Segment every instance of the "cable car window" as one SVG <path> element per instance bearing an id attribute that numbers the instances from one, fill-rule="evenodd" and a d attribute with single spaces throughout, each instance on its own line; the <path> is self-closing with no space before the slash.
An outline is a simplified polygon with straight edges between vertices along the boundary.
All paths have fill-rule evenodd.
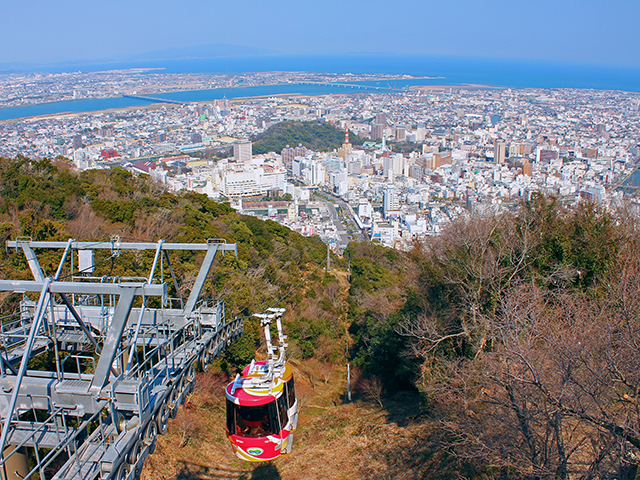
<path id="1" fill-rule="evenodd" d="M 286 383 L 286 388 L 288 399 L 288 405 L 290 409 L 294 404 L 296 399 L 295 398 L 294 380 L 293 377 L 287 382 Z"/>
<path id="2" fill-rule="evenodd" d="M 277 400 L 273 400 L 269 405 L 270 409 L 270 416 L 273 427 L 274 434 L 278 434 L 282 428 L 279 422 L 279 420 Z"/>
<path id="3" fill-rule="evenodd" d="M 235 412 L 234 418 L 235 422 L 235 434 L 240 436 L 251 437 L 258 437 L 274 434 L 274 427 L 270 411 L 269 404 L 253 407 L 233 405 Z"/>
<path id="4" fill-rule="evenodd" d="M 227 431 L 231 434 L 235 434 L 235 404 L 227 399 L 226 403 L 227 409 L 226 408 L 227 416 Z"/>
<path id="5" fill-rule="evenodd" d="M 284 429 L 288 422 L 288 412 L 287 399 L 284 394 L 277 399 L 278 411 L 280 422 L 280 429 Z"/>

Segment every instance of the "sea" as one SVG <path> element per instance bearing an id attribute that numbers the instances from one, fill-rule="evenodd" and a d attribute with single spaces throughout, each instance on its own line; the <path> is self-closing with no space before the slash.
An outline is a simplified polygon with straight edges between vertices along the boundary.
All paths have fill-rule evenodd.
<path id="1" fill-rule="evenodd" d="M 32 71 L 57 72 L 88 72 L 129 69 L 151 69 L 155 72 L 176 73 L 212 73 L 235 74 L 272 71 L 295 71 L 325 73 L 381 74 L 408 75 L 418 78 L 379 82 L 348 82 L 359 86 L 289 84 L 266 86 L 226 88 L 190 91 L 158 93 L 151 96 L 188 103 L 219 99 L 293 94 L 312 95 L 393 91 L 415 85 L 440 85 L 470 88 L 490 87 L 507 88 L 572 88 L 640 92 L 640 68 L 538 61 L 437 56 L 373 54 L 353 55 L 279 56 L 275 55 L 226 57 L 220 58 L 62 64 L 36 67 Z M 0 121 L 52 114 L 89 112 L 149 105 L 150 101 L 120 97 L 96 99 L 85 99 L 0 109 Z M 0 73 L 13 73 L 6 70 Z"/>

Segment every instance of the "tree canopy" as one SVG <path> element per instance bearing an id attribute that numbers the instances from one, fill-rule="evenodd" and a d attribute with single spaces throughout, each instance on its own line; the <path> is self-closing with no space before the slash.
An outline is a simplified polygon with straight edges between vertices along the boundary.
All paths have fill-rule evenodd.
<path id="1" fill-rule="evenodd" d="M 327 151 L 339 148 L 345 141 L 345 131 L 329 123 L 316 121 L 311 122 L 291 121 L 284 121 L 271 126 L 264 132 L 252 138 L 254 154 L 260 154 L 272 151 L 279 152 L 288 145 L 294 148 L 300 144 L 309 149 L 316 151 Z M 350 143 L 362 146 L 363 140 L 350 131 Z"/>

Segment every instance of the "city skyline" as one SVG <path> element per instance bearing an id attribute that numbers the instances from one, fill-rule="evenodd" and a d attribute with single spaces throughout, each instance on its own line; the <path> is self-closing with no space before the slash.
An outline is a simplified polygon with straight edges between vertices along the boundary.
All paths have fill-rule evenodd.
<path id="1" fill-rule="evenodd" d="M 640 4 L 626 0 L 602 2 L 596 0 L 555 2 L 540 0 L 523 3 L 518 2 L 457 0 L 445 3 L 405 0 L 391 4 L 378 1 L 368 2 L 293 2 L 288 0 L 268 3 L 251 0 L 239 4 L 192 1 L 177 6 L 164 0 L 130 4 L 118 0 L 106 3 L 83 2 L 69 0 L 53 3 L 38 0 L 30 2 L 13 2 L 5 6 L 5 18 L 9 19 L 0 33 L 0 64 L 25 63 L 48 64 L 113 59 L 144 60 L 162 55 L 184 56 L 213 55 L 330 55 L 361 54 L 436 55 L 594 64 L 640 67 L 640 50 L 634 27 L 635 19 L 640 18 Z"/>
<path id="2" fill-rule="evenodd" d="M 0 124 L 0 155 L 10 158 L 66 158 L 79 170 L 121 167 L 135 175 L 146 174 L 171 192 L 194 191 L 217 201 L 227 201 L 244 213 L 274 220 L 305 235 L 317 235 L 340 252 L 351 240 L 368 238 L 394 248 L 409 249 L 413 240 L 437 234 L 465 212 L 507 210 L 536 194 L 555 196 L 572 205 L 585 200 L 613 206 L 622 201 L 637 205 L 640 94 L 631 92 L 571 89 L 487 89 L 422 85 L 408 89 L 322 95 L 285 95 L 150 105 L 146 107 L 78 114 L 64 114 Z M 130 77 L 113 73 L 80 79 L 84 90 L 73 90 L 79 96 L 128 88 L 149 91 L 198 82 L 282 83 L 318 79 L 317 75 L 297 73 L 250 74 L 240 77 L 176 76 L 166 75 L 142 76 L 136 85 Z M 333 199 L 311 203 L 311 191 L 319 188 Z M 18 83 L 39 98 L 38 85 Z M 332 201 L 341 207 L 341 215 L 335 213 Z M 68 74 L 66 89 L 75 84 Z M 308 138 L 325 139 L 320 143 L 308 142 Z M 57 95 L 69 95 L 63 88 Z"/>

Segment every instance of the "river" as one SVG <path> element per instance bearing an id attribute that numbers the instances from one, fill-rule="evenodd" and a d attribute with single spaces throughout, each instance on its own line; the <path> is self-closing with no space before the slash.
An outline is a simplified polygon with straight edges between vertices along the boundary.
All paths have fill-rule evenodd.
<path id="1" fill-rule="evenodd" d="M 186 91 L 148 94 L 152 97 L 184 102 L 184 103 L 212 101 L 218 99 L 226 98 L 230 99 L 252 97 L 264 97 L 280 95 L 322 95 L 335 94 L 391 92 L 414 85 L 439 85 L 443 79 L 423 78 L 421 79 L 399 80 L 379 82 L 353 82 L 347 85 L 341 84 L 330 85 L 324 84 L 285 84 Z M 147 106 L 154 102 L 134 98 L 118 96 L 109 98 L 97 98 L 65 101 L 17 107 L 0 108 L 0 120 L 7 120 L 38 116 L 68 113 L 79 113 Z"/>

